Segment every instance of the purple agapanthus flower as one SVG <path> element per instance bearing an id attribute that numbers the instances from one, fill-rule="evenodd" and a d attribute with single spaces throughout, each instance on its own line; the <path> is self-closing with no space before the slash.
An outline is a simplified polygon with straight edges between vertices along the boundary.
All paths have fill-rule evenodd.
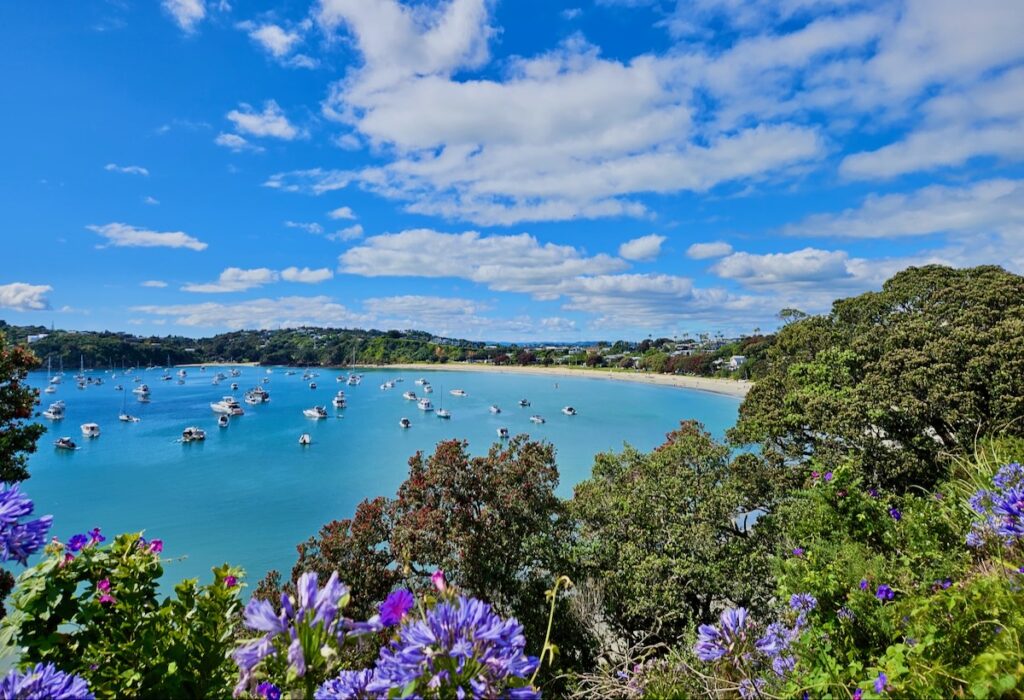
<path id="1" fill-rule="evenodd" d="M 791 596 L 789 604 L 791 609 L 802 612 L 809 612 L 813 610 L 817 607 L 817 601 L 815 597 L 806 593 L 796 593 Z"/>
<path id="2" fill-rule="evenodd" d="M 1002 490 L 1018 486 L 1024 485 L 1024 466 L 1017 462 L 1013 462 L 1003 466 L 992 479 L 993 483 L 997 488 Z"/>
<path id="3" fill-rule="evenodd" d="M 895 593 L 888 584 L 882 584 L 877 587 L 875 595 L 876 598 L 882 601 L 893 600 L 895 596 Z"/>
<path id="4" fill-rule="evenodd" d="M 897 507 L 893 507 L 889 509 L 889 514 L 892 519 L 899 522 L 902 518 L 902 513 Z"/>
<path id="5" fill-rule="evenodd" d="M 382 624 L 389 627 L 398 624 L 406 614 L 411 610 L 415 603 L 412 593 L 405 589 L 401 589 L 391 593 L 387 598 L 379 607 L 380 619 Z"/>
<path id="6" fill-rule="evenodd" d="M 796 660 L 793 655 L 779 655 L 772 660 L 772 670 L 777 676 L 782 677 L 789 673 L 795 668 Z"/>
<path id="7" fill-rule="evenodd" d="M 275 685 L 268 681 L 263 681 L 256 687 L 256 694 L 268 700 L 280 700 L 281 696 L 281 690 Z"/>
<path id="8" fill-rule="evenodd" d="M 833 472 L 829 471 L 823 475 L 823 481 L 828 482 L 832 481 L 833 477 Z"/>
<path id="9" fill-rule="evenodd" d="M 708 625 L 700 625 L 698 629 L 698 640 L 694 648 L 695 653 L 702 661 L 709 662 L 715 661 L 725 656 L 735 647 L 736 643 L 745 638 L 747 633 L 747 610 L 743 607 L 726 609 L 720 614 L 719 627 Z"/>
<path id="10" fill-rule="evenodd" d="M 869 583 L 867 579 L 862 579 L 859 584 L 859 586 L 860 590 L 864 591 L 868 589 L 869 585 Z"/>
<path id="11" fill-rule="evenodd" d="M 23 672 L 12 669 L 0 682 L 0 698 L 22 699 L 71 700 L 93 700 L 94 696 L 89 690 L 88 683 L 78 676 L 67 674 L 59 670 L 51 663 L 38 664 L 30 670 Z"/>
<path id="12" fill-rule="evenodd" d="M 425 619 L 409 619 L 399 629 L 397 639 L 381 649 L 373 679 L 367 685 L 368 693 L 385 693 L 394 688 L 405 688 L 410 682 L 422 680 L 428 682 L 445 669 L 437 661 L 446 657 L 454 661 L 456 677 L 438 679 L 441 685 L 453 684 L 470 695 L 488 697 L 500 694 L 511 679 L 528 679 L 538 666 L 539 659 L 525 655 L 525 641 L 520 624 L 513 618 L 503 619 L 494 613 L 490 605 L 478 600 L 460 596 L 456 601 L 443 601 L 427 612 Z M 515 695 L 537 695 L 535 689 L 523 689 Z M 460 676 L 468 668 L 472 674 L 467 677 Z"/>
<path id="13" fill-rule="evenodd" d="M 837 617 L 841 619 L 847 620 L 851 620 L 855 619 L 855 615 L 852 610 L 845 606 L 841 606 L 837 612 Z"/>
<path id="14" fill-rule="evenodd" d="M 77 552 L 83 549 L 88 544 L 89 540 L 87 535 L 79 533 L 74 535 L 68 540 L 67 547 L 71 552 Z"/>
<path id="15" fill-rule="evenodd" d="M 763 678 L 757 678 L 753 679 L 742 679 L 738 685 L 738 690 L 740 697 L 744 700 L 750 700 L 756 698 L 761 697 L 763 690 L 767 684 Z"/>
<path id="16" fill-rule="evenodd" d="M 24 521 L 20 520 L 32 514 L 34 510 L 34 504 L 26 494 L 22 493 L 17 485 L 8 487 L 0 485 L 0 561 L 14 560 L 26 566 L 28 557 L 45 547 L 49 530 L 52 524 L 52 516 L 47 515 L 37 519 Z"/>
<path id="17" fill-rule="evenodd" d="M 341 671 L 340 676 L 327 681 L 318 688 L 314 695 L 315 700 L 359 700 L 376 697 L 367 691 L 367 686 L 373 679 L 373 670 L 350 671 Z"/>
<path id="18" fill-rule="evenodd" d="M 886 674 L 880 671 L 874 683 L 874 691 L 880 694 L 885 692 L 888 681 Z"/>
<path id="19" fill-rule="evenodd" d="M 767 656 L 772 657 L 776 656 L 787 649 L 790 642 L 791 630 L 781 623 L 775 622 L 768 625 L 763 636 L 756 642 L 755 646 L 759 651 Z"/>
<path id="20" fill-rule="evenodd" d="M 805 551 L 802 547 L 797 547 L 792 549 L 792 555 L 795 557 L 801 557 L 804 555 Z"/>
<path id="21" fill-rule="evenodd" d="M 879 494 L 878 490 L 872 487 L 867 490 L 868 495 L 872 498 L 878 498 Z"/>

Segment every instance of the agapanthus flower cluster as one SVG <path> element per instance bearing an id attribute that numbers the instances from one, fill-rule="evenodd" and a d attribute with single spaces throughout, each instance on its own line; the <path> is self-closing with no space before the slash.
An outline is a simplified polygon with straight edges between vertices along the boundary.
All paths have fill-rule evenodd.
<path id="1" fill-rule="evenodd" d="M 1008 546 L 1015 546 L 1024 540 L 1024 467 L 1015 462 L 1003 466 L 992 479 L 993 489 L 979 489 L 969 500 L 969 505 L 980 518 L 972 523 L 972 529 L 967 538 L 967 544 L 972 547 L 979 547 L 990 541 L 997 540 Z"/>
<path id="2" fill-rule="evenodd" d="M 454 690 L 456 695 L 523 698 L 539 697 L 539 692 L 526 684 L 539 665 L 539 659 L 525 655 L 526 641 L 520 624 L 514 618 L 504 619 L 495 613 L 490 605 L 476 599 L 460 596 L 454 599 L 443 600 L 428 610 L 422 618 L 409 618 L 398 630 L 397 638 L 381 650 L 370 680 L 366 682 L 366 693 L 377 696 L 415 684 L 420 693 L 445 695 Z"/>
<path id="3" fill-rule="evenodd" d="M 59 670 L 51 663 L 38 664 L 33 668 L 23 672 L 12 669 L 0 682 L 0 698 L 22 699 L 71 700 L 90 700 L 94 698 L 86 681 L 78 676 L 67 674 Z"/>
<path id="4" fill-rule="evenodd" d="M 14 560 L 26 566 L 28 557 L 45 547 L 49 530 L 52 524 L 52 516 L 47 515 L 33 520 L 21 520 L 34 512 L 34 505 L 31 499 L 21 491 L 17 485 L 8 486 L 4 485 L 0 487 L 0 561 Z"/>

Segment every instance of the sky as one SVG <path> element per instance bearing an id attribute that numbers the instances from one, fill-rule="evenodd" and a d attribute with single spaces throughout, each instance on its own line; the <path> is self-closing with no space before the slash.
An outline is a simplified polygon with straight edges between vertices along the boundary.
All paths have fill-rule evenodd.
<path id="1" fill-rule="evenodd" d="M 1024 3 L 1001 0 L 579 0 L 449 0 L 416 2 L 392 0 L 61 0 L 0 4 L 0 242 L 0 318 L 15 324 L 200 336 L 233 329 L 320 326 L 421 330 L 469 339 L 570 341 L 721 332 L 729 336 L 774 328 L 780 308 L 827 312 L 832 300 L 871 290 L 907 266 L 997 264 L 1020 274 L 1024 265 Z"/>

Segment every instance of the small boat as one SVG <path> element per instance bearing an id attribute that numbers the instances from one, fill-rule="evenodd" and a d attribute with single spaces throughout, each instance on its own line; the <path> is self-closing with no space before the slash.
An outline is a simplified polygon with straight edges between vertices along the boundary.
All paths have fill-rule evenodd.
<path id="1" fill-rule="evenodd" d="M 316 382 L 310 382 L 309 384 L 309 388 L 312 390 L 316 390 L 317 389 L 317 385 Z"/>
<path id="2" fill-rule="evenodd" d="M 417 402 L 417 406 L 420 410 L 425 411 L 432 411 L 434 407 L 431 401 L 426 398 L 422 398 Z"/>
<path id="3" fill-rule="evenodd" d="M 311 437 L 308 433 L 304 433 L 300 435 L 298 440 L 299 444 L 305 446 L 311 444 Z"/>
<path id="4" fill-rule="evenodd" d="M 51 394 L 56 392 L 57 390 L 56 386 L 52 384 L 49 384 L 44 391 L 44 393 Z"/>
<path id="5" fill-rule="evenodd" d="M 530 401 L 524 398 L 519 400 L 518 405 L 521 407 L 527 407 L 531 406 L 531 405 Z"/>
<path id="6" fill-rule="evenodd" d="M 388 381 L 381 384 L 380 387 L 381 390 L 388 390 L 393 388 L 394 386 L 394 382 L 392 381 Z"/>
<path id="7" fill-rule="evenodd" d="M 542 416 L 538 415 L 532 415 L 529 420 L 534 423 L 539 424 L 544 424 L 546 421 Z"/>
<path id="8" fill-rule="evenodd" d="M 573 416 L 577 415 L 576 409 L 571 406 L 567 406 L 563 408 L 562 407 L 561 411 L 564 415 Z"/>
<path id="9" fill-rule="evenodd" d="M 169 375 L 165 375 L 161 377 L 161 381 L 171 381 L 172 379 L 173 378 Z"/>
<path id="10" fill-rule="evenodd" d="M 74 442 L 70 437 L 60 437 L 54 442 L 54 446 L 59 449 L 70 450 L 76 450 L 77 446 Z"/>
<path id="11" fill-rule="evenodd" d="M 134 423 L 140 422 L 141 419 L 126 413 L 122 412 L 119 416 L 119 421 L 123 422 L 127 422 Z"/>
<path id="12" fill-rule="evenodd" d="M 147 384 L 144 383 L 139 385 L 139 386 L 132 390 L 132 393 L 143 395 L 149 394 L 150 390 Z"/>
<path id="13" fill-rule="evenodd" d="M 490 413 L 495 414 L 500 414 L 501 412 L 501 408 L 495 405 L 491 405 L 489 408 Z"/>
<path id="14" fill-rule="evenodd" d="M 190 426 L 183 430 L 182 435 L 182 442 L 185 443 L 196 441 L 203 441 L 206 437 L 205 431 L 195 426 Z"/>
<path id="15" fill-rule="evenodd" d="M 122 391 L 124 390 L 122 385 L 119 384 L 114 386 L 114 390 L 117 391 Z"/>
<path id="16" fill-rule="evenodd" d="M 509 431 L 506 427 L 502 427 L 497 429 L 497 434 L 500 439 L 509 439 L 510 435 L 509 436 Z"/>
<path id="17" fill-rule="evenodd" d="M 412 391 L 407 391 L 402 394 L 402 396 L 405 400 L 416 401 L 418 396 Z"/>
<path id="18" fill-rule="evenodd" d="M 449 392 L 452 396 L 463 397 L 468 396 L 468 393 L 462 389 L 454 389 Z"/>
<path id="19" fill-rule="evenodd" d="M 414 384 L 422 386 L 428 384 L 427 380 L 423 378 L 419 378 L 414 381 Z"/>
<path id="20" fill-rule="evenodd" d="M 47 419 L 55 421 L 63 419 L 65 414 L 65 406 L 63 401 L 59 401 L 50 405 L 46 411 L 43 411 L 42 416 Z"/>
<path id="21" fill-rule="evenodd" d="M 218 402 L 212 402 L 209 407 L 216 413 L 225 414 L 231 416 L 239 416 L 244 415 L 244 410 L 233 396 L 225 396 Z"/>
<path id="22" fill-rule="evenodd" d="M 406 429 L 411 427 L 411 421 L 407 418 L 404 417 L 400 419 L 399 424 L 401 428 Z"/>
<path id="23" fill-rule="evenodd" d="M 308 409 L 303 410 L 303 415 L 309 418 L 318 419 L 325 419 L 329 416 L 324 406 L 315 406 Z"/>
<path id="24" fill-rule="evenodd" d="M 187 371 L 184 369 L 180 369 L 177 374 L 181 378 L 185 378 L 187 375 Z"/>
<path id="25" fill-rule="evenodd" d="M 234 382 L 230 383 L 230 388 L 234 391 L 238 391 L 239 387 L 238 383 Z"/>
<path id="26" fill-rule="evenodd" d="M 423 385 L 423 392 L 426 393 L 432 393 L 433 389 L 431 385 L 428 383 Z"/>
<path id="27" fill-rule="evenodd" d="M 240 370 L 234 368 L 230 370 L 230 376 L 234 377 L 238 377 L 242 375 L 241 374 Z"/>
<path id="28" fill-rule="evenodd" d="M 356 374 L 350 374 L 346 382 L 349 385 L 353 386 L 358 385 L 361 381 L 361 376 Z"/>
<path id="29" fill-rule="evenodd" d="M 446 409 L 442 409 L 436 410 L 435 414 L 438 418 L 447 419 L 451 419 L 451 413 Z"/>
<path id="30" fill-rule="evenodd" d="M 270 395 L 261 387 L 257 386 L 246 393 L 244 397 L 245 402 L 251 405 L 255 405 L 267 402 L 270 400 Z"/>
<path id="31" fill-rule="evenodd" d="M 332 400 L 332 403 L 335 408 L 342 409 L 346 408 L 346 399 L 343 392 L 339 392 Z"/>
<path id="32" fill-rule="evenodd" d="M 264 377 L 261 381 L 262 384 L 267 384 L 270 382 L 270 378 L 268 377 Z"/>
<path id="33" fill-rule="evenodd" d="M 89 438 L 95 438 L 100 436 L 100 428 L 98 424 L 94 423 L 85 423 L 80 426 L 81 431 L 83 436 Z"/>
<path id="34" fill-rule="evenodd" d="M 229 417 L 225 414 L 221 414 L 218 418 L 218 426 L 221 428 L 227 428 L 229 425 Z"/>

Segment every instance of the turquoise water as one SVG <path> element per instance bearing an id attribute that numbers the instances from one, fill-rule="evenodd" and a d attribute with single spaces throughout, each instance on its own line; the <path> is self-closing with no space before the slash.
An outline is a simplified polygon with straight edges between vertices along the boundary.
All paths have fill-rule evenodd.
<path id="1" fill-rule="evenodd" d="M 283 368 L 239 367 L 242 376 L 211 385 L 214 372 L 228 368 L 210 368 L 189 368 L 185 385 L 160 381 L 161 370 L 135 372 L 152 390 L 150 404 L 139 403 L 129 393 L 128 412 L 143 419 L 135 424 L 118 422 L 123 394 L 113 388 L 119 382 L 130 392 L 137 384 L 96 371 L 105 384 L 78 390 L 69 372 L 55 394 L 41 394 L 42 409 L 58 398 L 67 403 L 66 418 L 57 425 L 40 418 L 50 429 L 29 461 L 32 478 L 23 486 L 37 504 L 37 513 L 55 515 L 53 534 L 63 539 L 99 525 L 106 534 L 145 530 L 147 537 L 164 539 L 166 556 L 179 558 L 165 568 L 172 582 L 188 576 L 208 580 L 210 567 L 227 562 L 245 567 L 253 584 L 273 567 L 287 574 L 295 560 L 295 547 L 330 520 L 350 517 L 359 500 L 380 495 L 392 496 L 407 474 L 407 459 L 418 450 L 431 453 L 436 442 L 449 438 L 468 439 L 472 454 L 486 453 L 500 427 L 551 441 L 556 446 L 562 496 L 571 495 L 573 485 L 589 476 L 595 453 L 621 449 L 625 442 L 646 450 L 657 446 L 680 419 L 699 419 L 719 438 L 736 420 L 739 400 L 709 393 L 598 379 L 451 371 L 367 370 L 360 386 L 338 384 L 339 371 L 319 370 L 318 390 L 311 390 L 300 372 L 287 377 Z M 253 407 L 243 402 L 245 416 L 232 418 L 229 428 L 219 429 L 209 403 L 229 394 L 238 397 L 267 376 L 271 402 Z M 442 420 L 402 398 L 404 390 L 424 395 L 414 379 L 425 376 L 433 384 L 432 402 L 453 412 L 451 420 Z M 181 431 L 192 424 L 207 430 L 206 442 L 180 444 Z M 318 421 L 303 417 L 302 409 L 326 404 L 330 418 Z M 59 436 L 70 436 L 80 447 L 75 453 L 55 449 L 51 443 Z M 82 437 L 79 426 L 87 421 L 101 424 L 101 437 L 91 440 Z M 349 407 L 336 411 L 329 403 L 338 388 L 345 389 Z M 386 392 L 379 388 L 383 381 L 399 377 L 405 380 Z M 303 431 L 311 434 L 314 444 L 303 448 L 297 441 Z M 30 381 L 41 388 L 46 385 L 46 373 L 34 373 Z M 570 418 L 559 413 L 564 405 L 573 405 L 580 414 Z M 531 414 L 542 414 L 548 422 L 539 426 L 528 421 Z M 398 427 L 400 417 L 409 417 L 413 424 L 407 431 Z M 468 391 L 466 399 L 448 395 L 454 387 Z M 487 411 L 492 403 L 503 408 L 498 416 Z M 518 399 L 528 398 L 533 406 L 520 409 Z M 230 391 L 232 380 L 241 388 Z"/>

